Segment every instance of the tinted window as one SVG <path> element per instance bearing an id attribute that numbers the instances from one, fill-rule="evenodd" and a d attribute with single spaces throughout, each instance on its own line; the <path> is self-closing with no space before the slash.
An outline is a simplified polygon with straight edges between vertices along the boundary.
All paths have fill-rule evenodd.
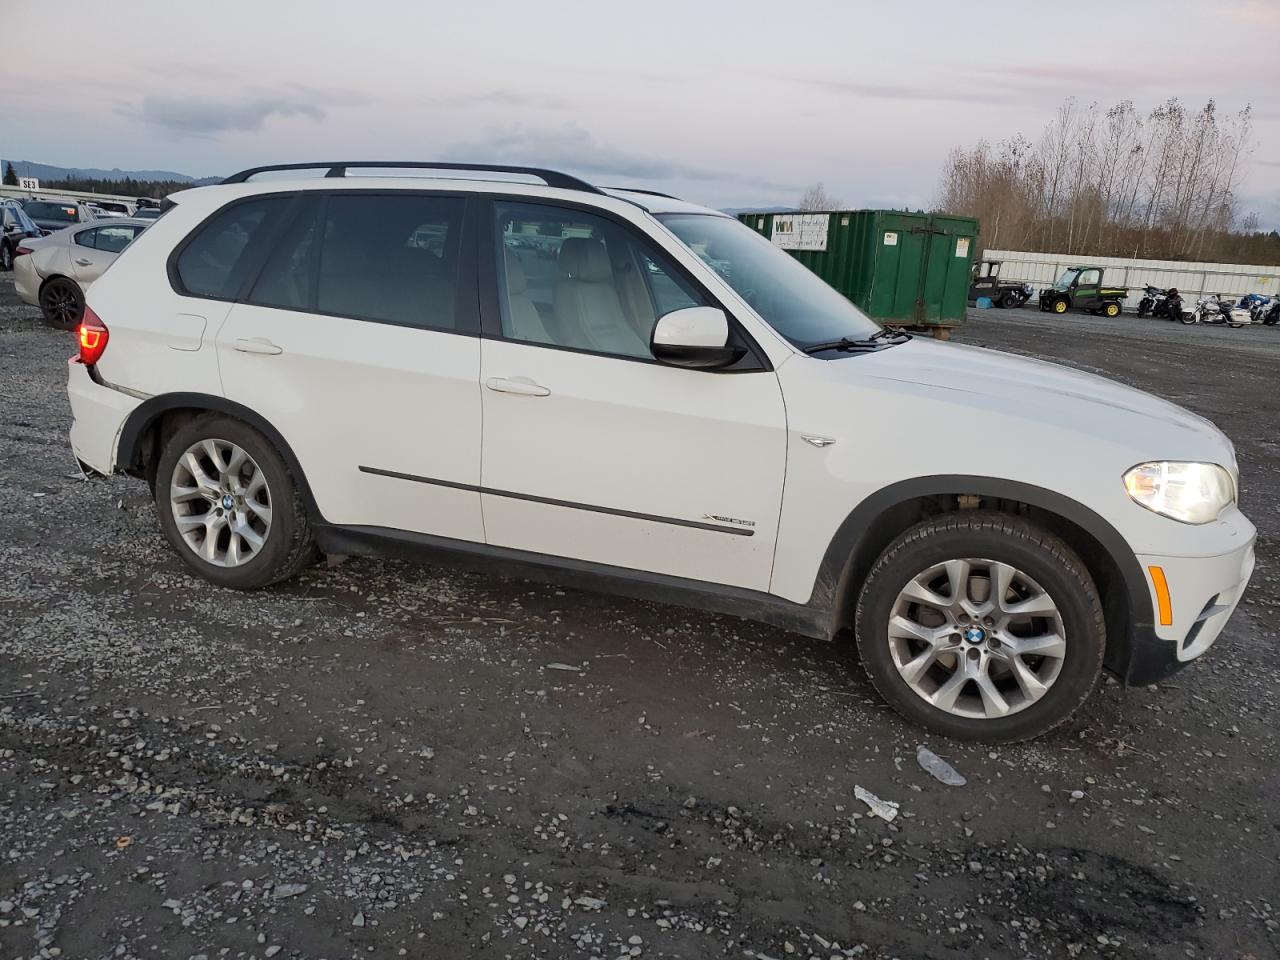
<path id="1" fill-rule="evenodd" d="M 569 209 L 530 204 L 499 204 L 497 210 L 503 334 L 509 338 L 625 357 L 649 358 L 652 330 L 659 317 L 676 309 L 707 304 L 700 293 L 669 266 L 664 256 L 646 238 L 607 219 Z"/>
<path id="2" fill-rule="evenodd" d="M 319 229 L 318 210 L 320 205 L 315 198 L 308 198 L 303 207 L 273 245 L 273 249 L 248 298 L 249 302 L 263 306 L 302 310 L 311 310 L 315 300 L 315 268 L 319 252 Z"/>
<path id="3" fill-rule="evenodd" d="M 457 285 L 464 200 L 408 194 L 390 195 L 334 195 L 325 203 L 316 293 L 316 310 L 324 313 L 438 329 L 457 329 Z M 306 236 L 301 234 L 295 243 L 296 255 L 280 267 L 281 274 L 304 267 Z"/>
<path id="4" fill-rule="evenodd" d="M 182 286 L 189 295 L 233 300 L 241 288 L 251 264 L 252 254 L 270 239 L 271 230 L 290 203 L 290 197 L 276 196 L 259 198 L 227 207 L 199 229 L 182 250 L 177 260 L 176 268 Z"/>
<path id="5" fill-rule="evenodd" d="M 25 205 L 25 209 L 32 218 L 70 223 L 78 222 L 78 215 L 76 206 L 43 201 L 28 201 Z"/>

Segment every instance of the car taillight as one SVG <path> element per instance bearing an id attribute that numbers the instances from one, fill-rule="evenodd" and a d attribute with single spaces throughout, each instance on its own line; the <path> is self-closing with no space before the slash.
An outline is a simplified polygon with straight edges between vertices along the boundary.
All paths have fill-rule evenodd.
<path id="1" fill-rule="evenodd" d="M 79 358 L 81 363 L 91 366 L 99 361 L 107 345 L 109 337 L 109 331 L 103 322 L 90 308 L 86 306 L 83 313 L 83 317 L 78 329 L 80 348 Z"/>
<path id="2" fill-rule="evenodd" d="M 33 252 L 32 248 L 21 245 L 19 245 L 14 252 L 14 257 L 31 254 Z"/>

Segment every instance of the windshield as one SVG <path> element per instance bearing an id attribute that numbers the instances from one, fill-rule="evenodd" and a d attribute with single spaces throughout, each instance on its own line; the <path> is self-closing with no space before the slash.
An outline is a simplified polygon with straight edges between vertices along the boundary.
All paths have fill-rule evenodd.
<path id="1" fill-rule="evenodd" d="M 854 305 L 784 251 L 739 221 L 723 216 L 700 214 L 667 214 L 657 218 L 731 286 L 774 329 L 798 348 L 842 338 L 863 339 L 879 332 L 881 328 Z"/>
<path id="2" fill-rule="evenodd" d="M 1077 268 L 1070 268 L 1064 272 L 1055 285 L 1055 289 L 1061 290 L 1065 290 L 1069 288 L 1081 271 Z"/>

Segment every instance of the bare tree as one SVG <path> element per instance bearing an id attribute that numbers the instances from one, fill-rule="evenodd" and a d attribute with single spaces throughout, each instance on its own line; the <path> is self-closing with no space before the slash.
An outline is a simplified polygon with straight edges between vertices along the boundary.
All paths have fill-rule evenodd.
<path id="1" fill-rule="evenodd" d="M 980 246 L 1101 255 L 1208 259 L 1246 256 L 1252 263 L 1280 263 L 1280 234 L 1258 232 L 1256 218 L 1240 220 L 1237 196 L 1244 163 L 1252 147 L 1252 113 L 1250 107 L 1224 118 L 1213 100 L 1192 113 L 1176 97 L 1154 108 L 1144 122 L 1131 101 L 1124 100 L 1102 113 L 1096 103 L 1081 109 L 1073 99 L 1066 100 L 1034 144 L 1019 135 L 992 146 L 986 141 L 951 151 L 943 169 L 937 209 L 979 217 L 981 224 Z M 1245 230 L 1232 233 L 1238 221 Z"/>
<path id="2" fill-rule="evenodd" d="M 799 205 L 799 210 L 827 211 L 839 209 L 843 203 L 837 198 L 828 194 L 822 182 L 816 182 L 806 188 L 800 200 Z"/>

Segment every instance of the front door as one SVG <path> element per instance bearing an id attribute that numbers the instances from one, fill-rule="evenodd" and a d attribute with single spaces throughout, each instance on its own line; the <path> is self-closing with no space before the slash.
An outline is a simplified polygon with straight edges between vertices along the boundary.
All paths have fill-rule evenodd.
<path id="1" fill-rule="evenodd" d="M 302 466 L 321 513 L 329 523 L 412 532 L 483 543 L 478 487 L 480 458 L 479 341 L 473 242 L 464 228 L 466 200 L 456 196 L 335 190 L 332 194 L 303 193 L 272 229 L 254 207 L 274 202 L 266 197 L 225 210 L 223 235 L 200 237 L 180 255 L 193 258 L 197 275 L 229 258 L 236 263 L 239 249 L 264 261 L 216 334 L 217 354 L 226 396 L 263 416 L 286 438 Z M 206 232 L 217 234 L 217 219 Z"/>
<path id="2" fill-rule="evenodd" d="M 683 307 L 718 304 L 632 225 L 577 208 L 500 201 L 493 206 L 485 282 L 498 294 L 487 299 L 480 375 L 484 422 L 481 492 L 487 542 L 495 546 L 761 591 L 768 588 L 781 499 L 786 449 L 785 411 L 776 375 L 750 359 L 736 373 L 682 369 L 657 363 L 649 352 L 649 337 L 658 316 Z"/>

